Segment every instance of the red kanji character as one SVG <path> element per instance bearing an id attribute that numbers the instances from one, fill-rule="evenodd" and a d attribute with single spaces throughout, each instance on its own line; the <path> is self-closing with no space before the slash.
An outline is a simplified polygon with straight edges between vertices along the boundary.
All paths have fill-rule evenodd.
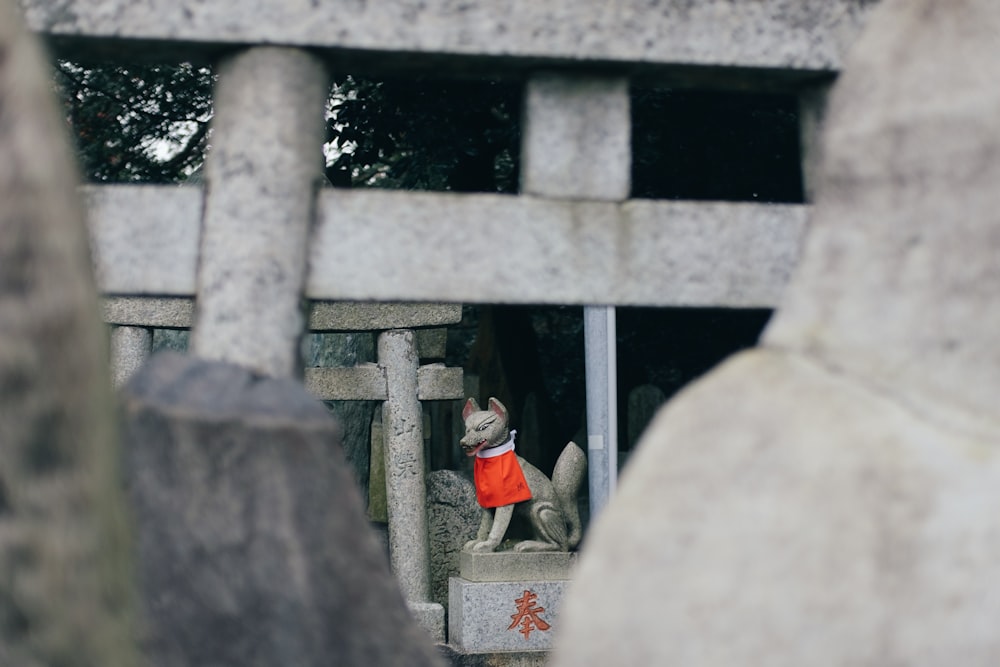
<path id="1" fill-rule="evenodd" d="M 517 607 L 517 613 L 511 615 L 513 621 L 507 630 L 515 629 L 519 625 L 521 626 L 519 632 L 528 640 L 530 633 L 534 630 L 546 631 L 550 629 L 550 624 L 540 618 L 539 614 L 545 611 L 545 608 L 536 606 L 537 594 L 525 589 L 523 596 L 515 600 Z"/>

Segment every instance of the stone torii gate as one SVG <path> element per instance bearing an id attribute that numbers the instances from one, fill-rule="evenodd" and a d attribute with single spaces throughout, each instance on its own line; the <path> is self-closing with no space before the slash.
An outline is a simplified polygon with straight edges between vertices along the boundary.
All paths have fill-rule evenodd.
<path id="1" fill-rule="evenodd" d="M 220 62 L 215 131 L 206 187 L 88 187 L 99 287 L 106 296 L 118 359 L 141 360 L 149 327 L 187 308 L 186 322 L 195 329 L 192 350 L 203 359 L 234 363 L 272 377 L 296 377 L 298 335 L 308 326 L 302 303 L 504 303 L 674 307 L 770 307 L 777 303 L 796 258 L 808 206 L 638 200 L 631 198 L 630 84 L 635 83 L 784 91 L 802 100 L 807 174 L 813 162 L 811 124 L 823 107 L 822 91 L 839 69 L 840 58 L 868 11 L 869 0 L 716 0 L 655 3 L 633 0 L 610 4 L 599 0 L 339 3 L 257 1 L 204 3 L 191 0 L 139 3 L 132 0 L 20 0 L 29 24 L 62 56 L 102 54 L 112 59 L 155 58 Z M 515 195 L 317 189 L 325 75 L 329 66 L 365 74 L 424 72 L 448 76 L 503 76 L 525 81 L 521 192 Z M 380 346 L 406 373 L 388 378 L 398 366 L 339 370 L 357 386 L 386 385 L 386 394 L 414 384 L 412 345 L 406 332 L 389 332 Z M 466 271 L 468 248 L 488 237 L 506 262 Z M 403 573 L 400 581 L 416 608 L 424 602 L 422 573 Z M 410 442 L 415 430 L 411 401 L 407 409 L 388 415 Z M 422 373 L 447 379 L 448 369 L 416 370 L 418 396 Z M 500 221 L 506 233 L 493 234 Z"/>

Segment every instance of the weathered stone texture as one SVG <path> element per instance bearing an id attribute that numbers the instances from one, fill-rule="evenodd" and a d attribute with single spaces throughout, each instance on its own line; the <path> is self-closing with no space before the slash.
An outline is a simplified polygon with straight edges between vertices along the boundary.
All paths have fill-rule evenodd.
<path id="1" fill-rule="evenodd" d="M 541 651 L 549 649 L 560 628 L 560 608 L 568 582 L 564 580 L 519 582 L 471 582 L 454 576 L 450 581 L 449 626 L 449 643 L 467 653 L 478 653 L 502 651 Z M 540 623 L 536 624 L 530 619 L 526 629 L 522 622 L 512 623 L 522 609 L 535 608 Z"/>
<path id="2" fill-rule="evenodd" d="M 395 330 L 380 333 L 377 346 L 379 363 L 386 375 L 388 394 L 382 410 L 386 490 L 391 565 L 407 600 L 420 614 L 424 628 L 431 632 L 439 632 L 438 639 L 444 639 L 444 611 L 442 606 L 430 602 L 429 543 L 426 504 L 426 470 L 423 436 L 423 416 L 417 393 L 417 358 L 414 332 L 409 330 Z"/>
<path id="3" fill-rule="evenodd" d="M 481 509 L 477 502 L 474 485 L 468 478 L 455 471 L 440 470 L 429 473 L 427 477 L 427 506 L 430 555 L 431 599 L 443 605 L 448 603 L 448 577 L 459 575 L 460 551 L 465 543 L 475 538 L 480 523 Z"/>
<path id="4" fill-rule="evenodd" d="M 823 150 L 825 169 L 819 176 L 817 208 L 794 289 L 766 334 L 767 343 L 807 353 L 821 362 L 878 387 L 950 423 L 986 419 L 989 433 L 995 424 L 1000 357 L 1000 308 L 996 307 L 1000 273 L 1000 224 L 996 224 L 1000 181 L 1000 116 L 990 110 L 1000 106 L 1000 90 L 992 83 L 998 73 L 1000 11 L 995 3 L 976 1 L 958 5 L 917 2 L 911 10 L 898 9 L 859 45 L 855 67 L 844 77 L 831 101 Z"/>
<path id="5" fill-rule="evenodd" d="M 332 3 L 280 0 L 255 0 L 243 3 L 235 13 L 229 5 L 188 0 L 150 5 L 129 0 L 76 0 L 68 9 L 64 0 L 23 0 L 32 26 L 59 36 L 62 47 L 75 47 L 74 38 L 107 35 L 153 40 L 153 44 L 135 43 L 135 49 L 170 48 L 157 40 L 175 39 L 211 47 L 216 40 L 238 45 L 257 42 L 346 49 L 357 63 L 359 50 L 373 60 L 391 50 L 410 64 L 422 54 L 523 59 L 525 67 L 545 60 L 583 64 L 633 62 L 655 65 L 690 65 L 786 68 L 807 74 L 838 69 L 844 51 L 858 31 L 872 0 L 673 0 L 651 4 L 645 0 L 620 0 L 612 4 L 598 0 L 485 0 L 457 3 L 447 0 L 401 0 L 373 3 L 356 0 Z"/>
<path id="6" fill-rule="evenodd" d="M 364 363 L 356 366 L 346 367 L 320 367 L 306 368 L 304 372 L 304 384 L 310 392 L 323 400 L 353 400 L 384 401 L 387 396 L 386 378 L 383 370 L 373 363 Z"/>
<path id="7" fill-rule="evenodd" d="M 422 329 L 416 329 L 418 354 L 421 359 L 444 359 L 446 355 L 448 333 L 447 328 Z M 460 313 L 455 323 L 461 322 L 461 304 L 454 305 Z"/>
<path id="8" fill-rule="evenodd" d="M 418 396 L 421 401 L 459 399 L 463 398 L 463 369 L 459 367 L 446 367 L 442 362 L 420 366 L 417 371 L 418 387 Z"/>
<path id="9" fill-rule="evenodd" d="M 388 393 L 385 371 L 371 362 L 350 367 L 338 367 L 334 368 L 320 367 L 305 369 L 304 380 L 307 387 L 313 394 L 324 400 L 386 400 Z M 462 369 L 457 367 L 449 368 L 441 364 L 430 364 L 417 368 L 417 397 L 421 400 L 434 400 L 457 399 L 462 397 Z"/>
<path id="10" fill-rule="evenodd" d="M 804 206 L 709 202 L 671 202 L 632 200 L 622 203 L 591 201 L 563 201 L 527 196 L 327 189 L 319 194 L 318 226 L 310 252 L 310 273 L 306 291 L 312 298 L 362 300 L 446 300 L 458 303 L 615 303 L 621 305 L 703 305 L 766 308 L 777 304 L 799 255 L 807 211 Z M 487 238 L 501 262 L 481 263 L 469 272 L 469 250 Z M 502 233 L 498 233 L 496 220 L 504 220 Z"/>
<path id="11" fill-rule="evenodd" d="M 462 551 L 459 560 L 459 573 L 463 579 L 476 582 L 569 580 L 577 559 L 577 552 L 528 552 L 500 551 L 488 553 L 476 553 L 469 551 Z"/>
<path id="12" fill-rule="evenodd" d="M 367 526 L 359 493 L 346 466 L 341 448 L 342 429 L 322 405 L 291 380 L 263 379 L 238 366 L 166 353 L 154 356 L 124 389 L 128 485 L 138 525 L 139 571 L 146 633 L 143 645 L 148 661 L 161 667 L 216 664 L 252 666 L 291 665 L 401 665 L 437 664 L 432 646 L 411 617 L 383 553 Z"/>
<path id="13" fill-rule="evenodd" d="M 21 667 L 137 665 L 131 622 L 131 588 L 127 522 L 117 473 L 118 443 L 113 426 L 106 329 L 101 325 L 82 209 L 75 192 L 76 176 L 73 159 L 64 135 L 65 123 L 52 97 L 51 79 L 37 44 L 25 28 L 14 2 L 0 0 L 0 664 Z"/>
<path id="14" fill-rule="evenodd" d="M 186 298 L 160 298 L 119 296 L 121 297 L 105 297 L 102 302 L 102 310 L 104 321 L 109 324 L 140 326 L 160 328 L 190 328 L 193 320 L 193 300 Z"/>
<path id="15" fill-rule="evenodd" d="M 995 408 L 1000 385 L 1000 265 L 998 261 L 1000 197 L 1000 90 L 993 82 L 1000 71 L 1000 6 L 992 0 L 943 3 L 932 0 L 886 0 L 832 93 L 813 223 L 800 269 L 759 350 L 739 355 L 668 403 L 642 439 L 612 503 L 591 529 L 572 592 L 566 601 L 554 665 L 589 665 L 993 665 L 1000 654 L 1000 639 L 989 621 L 1000 614 L 1000 526 L 993 510 L 1000 502 L 1000 425 Z"/>
<path id="16" fill-rule="evenodd" d="M 105 294 L 189 295 L 194 293 L 201 228 L 200 221 L 203 202 L 203 189 L 199 187 L 130 185 L 117 187 L 84 187 L 83 192 L 89 215 L 89 230 L 93 252 L 94 269 L 100 289 Z"/>
<path id="17" fill-rule="evenodd" d="M 450 645 L 440 645 L 442 653 L 452 667 L 543 667 L 548 663 L 548 651 L 524 651 L 518 652 L 504 651 L 489 653 L 465 653 L 458 651 Z"/>
<path id="18" fill-rule="evenodd" d="M 125 383 L 132 374 L 138 370 L 150 355 L 152 347 L 152 330 L 147 328 L 115 326 L 111 328 L 111 356 L 110 361 L 113 384 L 117 387 Z"/>
<path id="19" fill-rule="evenodd" d="M 380 530 L 386 541 L 386 547 L 388 552 L 388 514 L 386 492 L 385 465 L 385 447 L 384 430 L 382 424 L 381 410 L 377 410 L 373 416 L 371 423 L 370 459 L 368 498 L 368 517 Z"/>
<path id="20" fill-rule="evenodd" d="M 460 304 L 408 303 L 329 302 L 328 302 L 318 302 L 312 305 L 310 316 L 310 328 L 315 331 L 359 331 L 425 327 L 452 324 L 461 321 L 462 311 Z"/>
<path id="21" fill-rule="evenodd" d="M 389 534 L 393 569 L 408 599 L 421 602 L 429 600 L 428 560 L 429 556 L 426 511 L 425 466 L 421 407 L 417 399 L 416 382 L 417 361 L 413 331 L 391 331 L 380 334 L 378 342 L 379 363 L 386 375 L 391 394 L 382 409 L 387 507 L 389 520 Z"/>
<path id="22" fill-rule="evenodd" d="M 212 151 L 206 164 L 207 189 L 199 258 L 196 321 L 192 336 L 192 351 L 203 358 L 235 362 L 273 376 L 292 376 L 299 371 L 299 343 L 304 326 L 302 302 L 308 240 L 314 214 L 317 176 L 320 172 L 324 105 L 329 86 L 323 62 L 309 53 L 291 49 L 257 47 L 232 56 L 219 65 L 214 104 Z"/>
<path id="23" fill-rule="evenodd" d="M 799 205 L 631 200 L 625 203 L 560 201 L 528 196 L 324 189 L 319 195 L 317 229 L 310 246 L 306 297 L 358 303 L 317 303 L 309 325 L 314 330 L 333 331 L 423 327 L 449 323 L 461 315 L 459 303 L 618 303 L 622 305 L 775 307 L 799 255 L 807 208 Z M 133 236 L 129 215 L 116 215 L 99 222 L 95 236 L 107 293 L 194 295 L 194 262 L 199 226 L 197 217 L 172 219 L 169 226 L 184 230 L 184 257 L 174 262 L 175 250 L 157 256 L 145 242 L 125 242 Z M 488 237 L 506 261 L 467 271 L 468 248 Z M 102 185 L 116 194 L 108 198 L 136 215 L 145 210 L 143 190 Z M 173 326 L 190 326 L 191 318 L 179 305 L 163 301 L 150 315 Z M 111 317 L 133 318 L 151 307 L 136 300 L 116 301 L 109 305 Z M 365 303 L 371 299 L 391 302 L 438 301 L 444 298 L 453 304 Z M 165 191 L 187 200 L 186 187 Z M 504 234 L 496 234 L 496 220 L 504 220 Z M 105 207 L 97 207 L 95 215 L 105 215 Z"/>
<path id="24" fill-rule="evenodd" d="M 524 193 L 557 198 L 589 199 L 618 201 L 629 198 L 631 185 L 631 127 L 629 81 L 623 77 L 569 76 L 565 74 L 537 74 L 528 80 L 525 104 L 522 155 L 521 188 Z"/>
<path id="25" fill-rule="evenodd" d="M 376 331 L 401 328 L 433 327 L 461 322 L 461 304 L 436 304 L 317 302 L 310 306 L 308 325 L 310 331 L 323 333 Z M 172 328 L 191 328 L 193 321 L 194 301 L 191 297 L 107 296 L 102 301 L 104 321 L 110 324 Z M 191 295 L 194 290 L 194 264 L 173 263 L 170 252 L 147 257 L 146 262 L 164 270 L 173 265 L 170 275 L 176 279 L 188 273 L 189 283 L 185 289 L 178 280 L 177 287 L 182 294 Z M 444 357 L 444 328 L 417 328 L 418 350 L 421 357 Z M 144 275 L 131 277 L 115 290 L 108 283 L 100 286 L 106 292 L 122 291 L 132 293 L 148 290 L 155 291 L 155 282 Z M 104 221 L 108 237 L 132 234 L 125 219 L 112 224 Z M 127 244 L 119 258 L 126 264 L 138 261 L 142 251 L 135 253 L 135 244 Z M 141 197 L 131 198 L 123 195 L 112 198 L 119 201 L 123 209 L 132 210 L 141 203 Z M 116 185 L 85 189 L 93 200 L 95 191 L 123 192 Z M 108 252 L 110 248 L 101 248 L 101 243 L 116 244 L 121 240 L 97 238 L 98 251 Z M 183 225 L 190 222 L 186 216 L 170 217 L 169 225 Z M 100 210 L 92 208 L 89 215 L 107 215 Z"/>

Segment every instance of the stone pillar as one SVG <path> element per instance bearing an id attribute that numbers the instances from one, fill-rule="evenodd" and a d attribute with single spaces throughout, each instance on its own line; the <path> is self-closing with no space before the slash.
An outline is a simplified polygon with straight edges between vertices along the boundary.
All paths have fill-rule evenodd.
<path id="1" fill-rule="evenodd" d="M 830 92 L 834 84 L 830 82 L 815 85 L 799 93 L 800 138 L 803 191 L 805 202 L 810 203 L 815 201 L 816 189 L 821 157 L 821 136 Z"/>
<path id="2" fill-rule="evenodd" d="M 385 477 L 391 565 L 406 599 L 419 622 L 439 641 L 444 638 L 444 614 L 442 605 L 430 602 L 429 547 L 426 508 L 426 492 L 422 413 L 417 384 L 418 358 L 413 330 L 393 330 L 380 333 L 378 340 L 378 362 L 385 372 L 388 391 L 387 399 L 383 405 L 382 425 L 385 436 Z"/>
<path id="3" fill-rule="evenodd" d="M 152 347 L 152 330 L 145 327 L 113 326 L 111 332 L 111 368 L 114 387 L 121 387 L 132 375 L 149 357 Z"/>
<path id="4" fill-rule="evenodd" d="M 317 179 L 322 167 L 323 107 L 327 90 L 327 78 L 323 64 L 305 51 L 261 46 L 240 53 L 221 63 L 215 101 L 213 149 L 206 165 L 206 191 L 195 325 L 192 337 L 192 351 L 201 358 L 234 362 L 270 376 L 295 376 L 300 365 L 299 341 L 304 327 L 302 297 L 306 268 L 308 234 L 314 214 Z"/>
<path id="5" fill-rule="evenodd" d="M 531 78 L 527 85 L 522 153 L 522 192 L 547 197 L 617 201 L 629 198 L 631 185 L 631 118 L 628 80 L 624 78 L 540 73 Z M 585 310 L 589 464 L 591 509 L 592 517 L 605 504 L 613 489 L 617 472 L 617 414 L 614 309 L 589 305 Z"/>
<path id="6" fill-rule="evenodd" d="M 524 193 L 556 198 L 590 199 L 618 201 L 629 197 L 631 184 L 631 124 L 628 80 L 624 78 L 540 73 L 532 77 L 527 84 L 522 151 L 522 177 L 521 188 Z"/>

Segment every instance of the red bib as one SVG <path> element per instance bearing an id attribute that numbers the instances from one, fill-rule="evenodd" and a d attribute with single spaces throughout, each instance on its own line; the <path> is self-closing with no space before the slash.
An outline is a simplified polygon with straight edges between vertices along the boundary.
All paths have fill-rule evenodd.
<path id="1" fill-rule="evenodd" d="M 474 463 L 474 478 L 478 503 L 485 508 L 493 508 L 530 500 L 532 496 L 516 456 L 512 448 L 498 456 L 484 457 L 477 456 Z"/>

